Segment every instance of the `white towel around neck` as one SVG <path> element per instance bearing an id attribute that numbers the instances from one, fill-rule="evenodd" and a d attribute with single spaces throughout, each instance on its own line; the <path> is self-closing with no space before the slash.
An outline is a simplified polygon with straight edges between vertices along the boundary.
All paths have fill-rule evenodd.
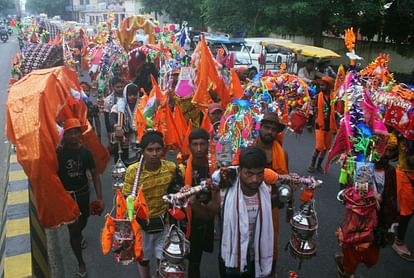
<path id="1" fill-rule="evenodd" d="M 247 265 L 247 256 L 249 240 L 249 224 L 247 208 L 240 185 L 239 177 L 234 185 L 229 189 L 225 200 L 224 207 L 221 255 L 226 267 L 233 268 L 238 268 L 238 252 L 237 221 L 239 221 L 240 231 L 240 269 L 243 273 Z M 271 273 L 273 258 L 273 249 L 274 235 L 270 194 L 266 184 L 262 183 L 259 188 L 260 199 L 261 203 L 261 209 L 257 216 L 255 231 L 254 249 L 255 251 L 255 277 L 263 277 L 267 276 Z M 237 214 L 237 200 L 239 204 L 239 217 Z"/>

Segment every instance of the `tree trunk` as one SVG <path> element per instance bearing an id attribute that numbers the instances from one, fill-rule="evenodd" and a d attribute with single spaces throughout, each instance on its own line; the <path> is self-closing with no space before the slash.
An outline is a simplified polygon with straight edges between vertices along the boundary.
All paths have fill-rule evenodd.
<path id="1" fill-rule="evenodd" d="M 323 38 L 322 34 L 323 30 L 323 15 L 322 13 L 316 18 L 316 26 L 313 39 L 313 43 L 315 46 L 319 46 L 322 47 L 323 45 Z"/>

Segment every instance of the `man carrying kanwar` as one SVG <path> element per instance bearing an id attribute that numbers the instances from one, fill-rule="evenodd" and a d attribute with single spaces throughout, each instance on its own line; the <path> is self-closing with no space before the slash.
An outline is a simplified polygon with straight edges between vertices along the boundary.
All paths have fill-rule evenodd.
<path id="1" fill-rule="evenodd" d="M 286 126 L 280 122 L 279 118 L 275 112 L 265 112 L 259 130 L 259 136 L 256 140 L 255 145 L 262 150 L 263 150 L 266 155 L 266 168 L 270 168 L 278 174 L 288 174 L 288 156 L 286 152 L 283 148 L 278 139 L 282 134 Z M 275 205 L 272 208 L 272 214 L 274 234 L 274 251 L 272 273 L 275 273 L 278 254 L 278 245 L 279 223 L 280 212 L 279 211 L 279 206 Z M 277 194 L 275 188 L 273 188 L 271 193 L 272 195 L 272 199 L 277 199 L 273 195 Z"/>
<path id="2" fill-rule="evenodd" d="M 138 270 L 141 278 L 150 278 L 150 273 L 149 262 L 154 256 L 157 260 L 157 266 L 162 258 L 163 245 L 165 236 L 168 231 L 168 217 L 167 213 L 168 205 L 163 201 L 162 197 L 167 194 L 178 192 L 183 184 L 183 178 L 177 166 L 172 162 L 161 159 L 163 157 L 165 150 L 164 142 L 162 133 L 155 131 L 148 131 L 142 136 L 141 145 L 143 158 L 142 163 L 138 162 L 129 166 L 126 173 L 123 191 L 124 197 L 131 194 L 137 173 L 140 173 L 137 191 L 142 191 L 149 210 L 149 222 L 143 221 L 139 221 L 142 231 L 142 247 L 144 258 L 138 262 Z"/>
<path id="3" fill-rule="evenodd" d="M 212 252 L 214 243 L 214 218 L 218 209 L 220 196 L 218 191 L 212 190 L 206 192 L 201 192 L 189 198 L 189 204 L 192 211 L 191 218 L 187 224 L 191 226 L 186 228 L 189 235 L 190 243 L 189 265 L 188 276 L 194 278 L 200 277 L 200 266 L 203 252 Z M 210 179 L 210 169 L 208 155 L 210 135 L 203 128 L 194 128 L 189 135 L 189 146 L 191 153 L 186 165 L 185 172 L 185 183 L 186 187 L 190 187 L 200 185 L 201 181 Z"/>

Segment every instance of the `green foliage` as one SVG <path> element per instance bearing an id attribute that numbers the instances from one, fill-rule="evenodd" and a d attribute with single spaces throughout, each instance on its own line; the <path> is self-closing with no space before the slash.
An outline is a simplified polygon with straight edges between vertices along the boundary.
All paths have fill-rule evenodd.
<path id="1" fill-rule="evenodd" d="M 345 28 L 352 27 L 371 40 L 377 34 L 384 40 L 386 36 L 397 42 L 409 42 L 414 39 L 414 0 L 285 0 L 182 0 L 144 0 L 144 5 L 148 11 L 155 11 L 168 13 L 175 22 L 179 23 L 185 20 L 189 22 L 190 26 L 199 26 L 203 23 L 215 30 L 229 33 L 236 32 L 246 32 L 251 36 L 265 36 L 271 33 L 294 34 L 300 34 L 314 37 L 316 45 L 321 42 L 322 32 L 327 31 L 337 35 L 341 34 Z M 384 9 L 384 3 L 393 2 L 389 9 Z"/>
<path id="2" fill-rule="evenodd" d="M 404 42 L 414 44 L 414 0 L 400 0 L 394 2 L 389 9 L 385 17 L 384 34 L 394 41 L 398 43 Z"/>
<path id="3" fill-rule="evenodd" d="M 10 9 L 14 7 L 14 1 L 12 0 L 0 0 L 0 14 L 3 11 L 7 10 L 5 9 Z"/>
<path id="4" fill-rule="evenodd" d="M 56 15 L 62 15 L 66 13 L 65 8 L 69 3 L 69 1 L 65 0 L 27 0 L 26 3 L 26 10 L 30 11 L 30 12 L 38 14 L 41 13 L 45 13 L 50 17 L 52 17 Z"/>
<path id="5" fill-rule="evenodd" d="M 143 2 L 144 8 L 144 12 L 155 12 L 159 14 L 167 13 L 169 15 L 173 22 L 180 24 L 184 21 L 186 21 L 192 26 L 202 26 L 202 19 L 201 8 L 202 0 L 182 0 L 178 1 L 174 0 L 145 0 L 141 2 Z"/>

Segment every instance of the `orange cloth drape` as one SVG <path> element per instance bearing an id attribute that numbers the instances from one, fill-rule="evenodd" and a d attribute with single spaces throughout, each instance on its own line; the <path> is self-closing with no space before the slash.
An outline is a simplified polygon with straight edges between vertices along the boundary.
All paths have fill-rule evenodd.
<path id="1" fill-rule="evenodd" d="M 278 174 L 288 174 L 288 167 L 286 155 L 284 150 L 282 146 L 278 140 L 277 139 L 273 141 L 272 148 L 272 169 Z M 255 142 L 256 145 L 259 139 L 259 138 L 257 138 Z M 238 160 L 237 158 L 237 162 L 238 164 Z"/>
<path id="2" fill-rule="evenodd" d="M 324 95 L 321 91 L 318 96 L 318 101 L 317 103 L 318 107 L 317 122 L 319 126 L 319 129 L 324 130 L 325 127 L 324 124 L 323 107 L 325 102 L 324 99 Z M 330 117 L 330 130 L 336 130 L 335 110 L 335 106 L 332 100 L 334 99 L 334 93 L 330 93 L 330 104 L 331 108 Z"/>
<path id="3" fill-rule="evenodd" d="M 278 141 L 279 140 L 274 140 L 272 146 L 272 169 L 278 173 L 279 174 L 288 174 L 288 171 L 286 157 L 284 149 Z"/>
<path id="4" fill-rule="evenodd" d="M 43 226 L 49 228 L 75 221 L 79 215 L 79 209 L 75 201 L 65 189 L 57 174 L 58 170 L 58 164 L 56 152 L 56 148 L 59 143 L 59 135 L 56 121 L 58 117 L 65 119 L 71 117 L 77 117 L 83 125 L 89 126 L 82 136 L 82 143 L 91 150 L 96 162 L 97 171 L 103 173 L 110 158 L 108 151 L 100 143 L 88 122 L 86 105 L 82 101 L 73 97 L 72 93 L 81 91 L 76 72 L 68 67 L 57 67 L 53 68 L 33 71 L 14 84 L 10 89 L 6 106 L 6 136 L 16 147 L 17 159 L 22 166 L 31 183 L 37 207 L 38 216 Z"/>

